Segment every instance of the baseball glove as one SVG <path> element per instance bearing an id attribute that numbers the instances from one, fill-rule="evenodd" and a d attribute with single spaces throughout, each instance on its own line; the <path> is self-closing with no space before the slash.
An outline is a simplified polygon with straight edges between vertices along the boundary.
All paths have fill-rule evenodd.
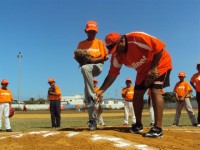
<path id="1" fill-rule="evenodd" d="M 77 50 L 74 51 L 75 58 L 77 62 L 78 62 L 80 66 L 82 66 L 86 64 L 91 64 L 92 61 L 91 56 L 88 55 L 86 51 L 77 49 Z"/>
<path id="2" fill-rule="evenodd" d="M 13 117 L 15 112 L 13 108 L 11 107 L 10 106 L 9 114 L 9 118 Z"/>
<path id="3" fill-rule="evenodd" d="M 156 68 L 151 70 L 148 72 L 148 73 L 144 83 L 146 87 L 149 87 L 154 81 L 156 79 L 159 77 L 159 73 Z"/>
<path id="4" fill-rule="evenodd" d="M 48 91 L 49 96 L 50 95 L 54 95 L 51 93 L 55 93 L 55 88 L 54 87 L 50 87 Z"/>

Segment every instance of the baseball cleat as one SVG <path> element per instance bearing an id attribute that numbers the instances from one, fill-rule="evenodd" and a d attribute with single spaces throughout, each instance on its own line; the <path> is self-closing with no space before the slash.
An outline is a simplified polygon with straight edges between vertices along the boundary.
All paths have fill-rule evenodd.
<path id="1" fill-rule="evenodd" d="M 192 124 L 192 125 L 196 127 L 196 126 L 199 124 L 196 123 Z"/>
<path id="2" fill-rule="evenodd" d="M 162 128 L 159 128 L 154 126 L 154 127 L 151 128 L 149 132 L 143 134 L 143 137 L 158 138 L 161 138 L 163 135 Z"/>
<path id="3" fill-rule="evenodd" d="M 140 122 L 139 124 L 136 123 L 131 125 L 133 126 L 130 128 L 130 132 L 133 133 L 139 133 L 143 132 L 143 126 Z"/>
<path id="4" fill-rule="evenodd" d="M 97 129 L 97 125 L 95 120 L 92 120 L 88 121 L 89 130 L 92 131 L 93 131 Z"/>
<path id="5" fill-rule="evenodd" d="M 12 132 L 12 130 L 10 129 L 6 129 L 6 132 Z"/>

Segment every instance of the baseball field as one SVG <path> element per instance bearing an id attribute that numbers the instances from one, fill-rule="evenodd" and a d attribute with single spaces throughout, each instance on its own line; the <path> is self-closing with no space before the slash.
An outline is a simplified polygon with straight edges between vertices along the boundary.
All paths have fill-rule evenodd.
<path id="1" fill-rule="evenodd" d="M 163 127 L 164 137 L 157 139 L 145 138 L 140 134 L 135 134 L 128 132 L 132 122 L 129 123 L 129 127 L 122 127 L 123 119 L 123 110 L 105 110 L 102 115 L 107 126 L 98 126 L 98 129 L 94 131 L 89 131 L 86 123 L 88 118 L 87 112 L 76 112 L 73 110 L 65 110 L 61 112 L 62 121 L 61 128 L 53 129 L 51 127 L 50 116 L 49 111 L 30 111 L 24 112 L 20 111 L 16 111 L 15 114 L 11 120 L 11 125 L 13 132 L 5 132 L 3 128 L 3 130 L 0 134 L 0 149 L 5 149 L 10 150 L 14 149 L 31 150 L 38 150 L 42 149 L 55 150 L 69 149 L 76 150 L 84 149 L 95 150 L 114 150 L 123 149 L 127 150 L 131 149 L 146 150 L 154 149 L 167 150 L 190 150 L 194 149 L 195 150 L 199 149 L 200 145 L 200 127 L 194 127 L 192 126 L 185 110 L 182 111 L 181 120 L 180 118 L 179 126 L 173 127 L 172 125 L 174 117 L 175 111 L 174 109 L 164 110 Z M 143 118 L 144 132 L 149 131 L 149 111 L 144 109 L 143 114 Z M 2 122 L 3 127 L 4 127 L 4 122 Z M 196 109 L 194 113 L 197 113 Z"/>

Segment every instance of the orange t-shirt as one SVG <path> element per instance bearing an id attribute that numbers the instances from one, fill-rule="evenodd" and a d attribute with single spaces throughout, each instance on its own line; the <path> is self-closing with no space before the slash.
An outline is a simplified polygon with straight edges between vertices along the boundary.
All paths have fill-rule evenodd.
<path id="1" fill-rule="evenodd" d="M 120 70 L 123 64 L 128 67 L 133 68 L 137 71 L 137 75 L 135 83 L 138 85 L 139 84 L 146 78 L 147 74 L 150 69 L 153 59 L 154 56 L 162 50 L 163 50 L 161 59 L 160 60 L 158 64 L 157 69 L 160 74 L 161 75 L 168 71 L 170 69 L 172 69 L 172 63 L 171 58 L 169 54 L 164 48 L 165 48 L 165 44 L 163 42 L 156 38 L 145 33 L 141 32 L 132 32 L 130 33 L 125 35 L 127 40 L 127 53 L 117 54 L 116 53 L 112 55 L 110 68 L 109 73 L 109 75 L 114 76 L 116 76 L 120 74 Z"/>
<path id="2" fill-rule="evenodd" d="M 195 83 L 196 87 L 196 91 L 199 92 L 200 92 L 200 73 L 197 73 L 193 75 L 191 79 L 191 82 L 194 83 Z"/>
<path id="3" fill-rule="evenodd" d="M 108 55 L 107 51 L 103 42 L 103 41 L 96 38 L 95 39 L 91 41 L 85 40 L 80 42 L 78 45 L 77 49 L 82 50 L 86 50 L 88 55 L 90 55 L 92 58 L 96 58 L 103 57 L 107 55 Z"/>
<path id="4" fill-rule="evenodd" d="M 81 105 L 77 104 L 75 105 L 77 109 L 81 107 L 79 106 Z"/>
<path id="5" fill-rule="evenodd" d="M 4 89 L 0 88 L 0 103 L 5 103 L 10 102 L 14 99 L 13 98 L 11 91 L 8 89 Z"/>
<path id="6" fill-rule="evenodd" d="M 134 87 L 132 86 L 128 87 L 130 88 L 126 87 L 122 89 L 121 94 L 125 94 L 126 93 L 125 97 L 123 98 L 127 101 L 133 101 L 134 91 Z M 126 94 L 127 89 L 128 91 Z"/>
<path id="7" fill-rule="evenodd" d="M 51 100 L 61 100 L 61 91 L 59 87 L 55 85 L 55 93 L 59 95 L 54 95 L 48 94 L 48 99 Z"/>
<path id="8" fill-rule="evenodd" d="M 185 92 L 190 91 L 186 96 L 186 97 L 190 97 L 190 92 L 191 94 L 192 89 L 190 85 L 187 81 L 182 81 L 184 82 L 177 82 L 174 88 L 174 92 L 178 94 L 177 95 L 182 97 L 187 93 Z"/>

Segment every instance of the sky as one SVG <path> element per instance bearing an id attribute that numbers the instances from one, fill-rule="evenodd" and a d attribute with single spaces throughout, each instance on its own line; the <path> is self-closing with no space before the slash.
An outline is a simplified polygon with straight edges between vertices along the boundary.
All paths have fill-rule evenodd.
<path id="1" fill-rule="evenodd" d="M 84 31 L 85 27 L 87 21 L 92 20 L 96 21 L 99 27 L 99 31 L 95 37 L 104 41 L 106 35 L 110 32 L 117 32 L 121 34 L 125 34 L 134 31 L 140 31 L 145 32 L 160 39 L 166 44 L 166 48 L 172 57 L 173 65 L 173 69 L 170 76 L 171 86 L 165 89 L 166 92 L 172 92 L 175 84 L 178 80 L 178 72 L 183 71 L 187 74 L 186 80 L 189 81 L 192 75 L 197 72 L 196 67 L 197 62 L 200 62 L 200 0 L 0 0 L 0 80 L 4 79 L 8 79 L 10 83 L 8 87 L 12 92 L 14 99 L 26 100 L 30 98 L 46 98 L 49 86 L 47 82 L 49 78 L 53 77 L 60 88 L 63 96 L 71 96 L 79 94 L 84 94 L 84 85 L 81 71 L 73 57 L 76 48 L 79 42 L 86 39 L 86 35 Z M 120 74 L 114 83 L 104 94 L 104 98 L 121 98 L 121 90 L 125 85 L 125 81 L 127 77 L 132 78 L 134 84 L 136 74 L 135 70 L 123 66 Z M 110 59 L 104 63 L 102 74 L 97 77 L 99 81 L 98 86 L 101 86 L 110 68 Z M 21 60 L 16 57 L 20 51 L 23 55 Z"/>

